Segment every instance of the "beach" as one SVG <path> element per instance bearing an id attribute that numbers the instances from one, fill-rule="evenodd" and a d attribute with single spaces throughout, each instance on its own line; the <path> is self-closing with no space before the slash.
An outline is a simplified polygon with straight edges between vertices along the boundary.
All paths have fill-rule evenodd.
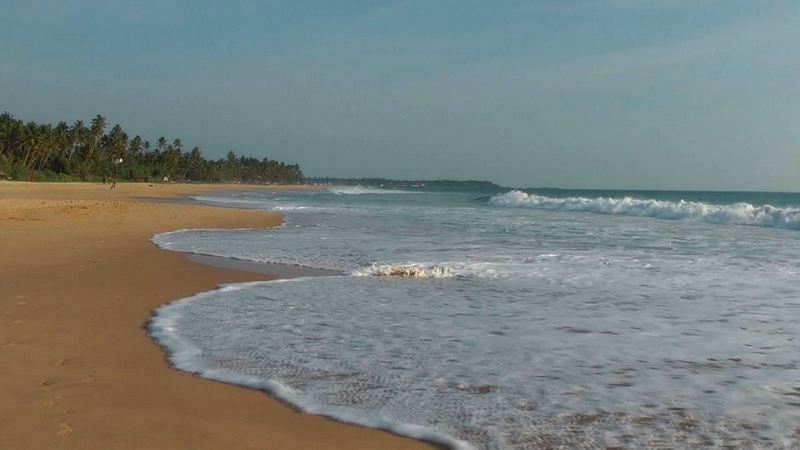
<path id="1" fill-rule="evenodd" d="M 148 337 L 145 326 L 153 310 L 163 304 L 228 283 L 269 279 L 263 274 L 213 267 L 190 261 L 184 253 L 161 250 L 149 241 L 154 234 L 185 228 L 267 228 L 281 224 L 279 214 L 168 201 L 195 193 L 246 187 L 231 185 L 156 185 L 119 183 L 114 191 L 101 184 L 0 183 L 0 375 L 0 448 L 240 448 L 305 449 L 309 448 L 386 449 L 430 448 L 426 444 L 379 431 L 339 423 L 323 417 L 303 414 L 259 391 L 202 379 L 170 368 L 161 348 Z"/>

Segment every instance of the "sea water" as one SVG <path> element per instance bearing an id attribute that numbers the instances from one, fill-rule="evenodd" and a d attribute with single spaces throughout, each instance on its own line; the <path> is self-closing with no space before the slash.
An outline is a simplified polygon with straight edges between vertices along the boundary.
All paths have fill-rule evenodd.
<path id="1" fill-rule="evenodd" d="M 463 448 L 512 449 L 545 448 L 800 448 L 800 194 L 524 190 L 398 190 L 338 187 L 316 191 L 231 193 L 196 198 L 206 202 L 282 212 L 287 222 L 273 230 L 184 230 L 153 237 L 162 248 L 226 257 L 335 270 L 343 275 L 225 286 L 160 308 L 150 325 L 150 332 L 169 352 L 174 365 L 210 378 L 265 389 L 306 411 Z"/>

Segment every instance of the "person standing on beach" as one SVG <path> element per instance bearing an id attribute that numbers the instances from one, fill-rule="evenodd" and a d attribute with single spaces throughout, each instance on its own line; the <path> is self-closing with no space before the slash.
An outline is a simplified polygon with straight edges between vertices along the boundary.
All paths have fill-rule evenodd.
<path id="1" fill-rule="evenodd" d="M 116 187 L 116 182 L 114 178 L 112 178 L 110 179 L 111 185 L 110 189 L 115 189 Z"/>

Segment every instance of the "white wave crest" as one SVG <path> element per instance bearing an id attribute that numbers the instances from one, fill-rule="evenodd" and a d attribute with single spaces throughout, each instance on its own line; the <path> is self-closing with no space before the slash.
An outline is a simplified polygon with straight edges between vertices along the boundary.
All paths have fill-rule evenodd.
<path id="1" fill-rule="evenodd" d="M 387 264 L 383 265 L 372 265 L 371 267 L 354 271 L 351 275 L 360 276 L 382 276 L 420 278 L 450 278 L 457 275 L 446 267 L 437 265 L 429 266 L 418 264 L 395 265 Z"/>
<path id="2" fill-rule="evenodd" d="M 577 197 L 553 198 L 514 190 L 491 198 L 488 203 L 495 206 L 518 207 L 557 211 L 588 212 L 602 214 L 635 216 L 674 220 L 692 220 L 715 224 L 732 224 L 793 229 L 800 229 L 800 208 L 780 208 L 769 205 L 758 206 L 747 203 L 737 203 L 725 205 L 686 201 L 666 201 L 650 199 L 599 197 L 595 198 Z"/>
<path id="3" fill-rule="evenodd" d="M 360 186 L 336 186 L 329 189 L 331 193 L 343 195 L 353 195 L 376 194 L 413 194 L 418 192 L 392 189 L 371 188 Z"/>

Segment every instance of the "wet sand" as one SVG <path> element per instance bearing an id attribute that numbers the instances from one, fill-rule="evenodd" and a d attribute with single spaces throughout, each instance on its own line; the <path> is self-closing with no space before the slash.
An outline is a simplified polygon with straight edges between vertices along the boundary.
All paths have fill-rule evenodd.
<path id="1" fill-rule="evenodd" d="M 200 265 L 180 253 L 160 250 L 148 240 L 153 234 L 184 228 L 256 228 L 277 226 L 282 219 L 277 214 L 172 202 L 148 202 L 138 198 L 174 198 L 213 190 L 248 189 L 244 186 L 118 184 L 115 190 L 96 184 L 0 183 L 0 399 L 0 448 L 55 448 L 114 449 L 118 448 L 391 449 L 431 448 L 426 444 L 379 431 L 341 424 L 319 416 L 301 414 L 261 392 L 202 379 L 170 368 L 161 350 L 147 335 L 144 327 L 153 310 L 160 305 L 224 283 L 263 280 L 269 277 L 252 267 L 240 267 L 228 262 Z"/>

